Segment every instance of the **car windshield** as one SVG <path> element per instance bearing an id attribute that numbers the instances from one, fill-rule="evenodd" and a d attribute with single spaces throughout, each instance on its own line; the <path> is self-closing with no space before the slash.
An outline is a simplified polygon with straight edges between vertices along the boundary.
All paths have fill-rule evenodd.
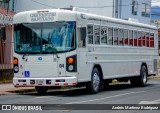
<path id="1" fill-rule="evenodd" d="M 75 49 L 76 45 L 75 36 L 75 22 L 49 22 L 45 23 L 32 23 L 16 24 L 14 27 L 14 42 L 15 52 L 20 53 L 43 53 L 62 52 L 69 51 Z"/>

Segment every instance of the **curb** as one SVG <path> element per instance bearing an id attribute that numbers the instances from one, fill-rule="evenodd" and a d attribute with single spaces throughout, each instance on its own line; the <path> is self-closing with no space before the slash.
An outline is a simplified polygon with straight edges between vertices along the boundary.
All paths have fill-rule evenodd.
<path id="1" fill-rule="evenodd" d="M 19 89 L 13 89 L 0 91 L 0 95 L 3 95 L 17 93 L 22 93 L 35 92 L 35 88 L 21 88 Z"/>
<path id="2" fill-rule="evenodd" d="M 24 93 L 31 92 L 35 92 L 35 88 L 28 88 L 26 89 L 19 89 L 7 90 L 4 92 L 15 93 Z"/>

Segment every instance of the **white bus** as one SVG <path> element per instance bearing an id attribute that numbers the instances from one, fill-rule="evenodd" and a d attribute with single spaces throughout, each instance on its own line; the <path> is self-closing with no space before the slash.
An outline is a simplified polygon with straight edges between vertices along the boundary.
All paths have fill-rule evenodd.
<path id="1" fill-rule="evenodd" d="M 130 80 L 131 84 L 139 86 L 145 86 L 147 82 L 147 77 L 150 75 L 156 75 L 157 71 L 158 45 L 157 28 L 153 26 L 135 22 L 96 15 L 73 10 L 57 9 L 46 9 L 44 10 L 35 10 L 18 13 L 14 17 L 14 73 L 13 84 L 17 87 L 27 87 L 33 86 L 38 93 L 46 93 L 49 87 L 72 86 L 79 86 L 84 85 L 93 94 L 97 93 L 106 86 L 114 79 L 121 81 L 126 81 Z"/>

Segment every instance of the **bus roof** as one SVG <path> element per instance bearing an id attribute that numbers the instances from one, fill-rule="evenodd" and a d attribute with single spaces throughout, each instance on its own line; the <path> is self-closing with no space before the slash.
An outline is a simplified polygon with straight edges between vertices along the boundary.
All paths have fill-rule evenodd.
<path id="1" fill-rule="evenodd" d="M 117 23 L 125 25 L 129 25 L 142 27 L 154 29 L 157 29 L 157 27 L 152 25 L 145 24 L 137 22 L 136 22 L 125 20 L 114 18 L 103 16 L 88 13 L 84 13 L 76 11 L 61 9 L 44 9 L 42 10 L 36 10 L 26 11 L 18 13 L 14 16 L 13 21 L 14 24 L 21 23 L 28 23 L 45 22 L 62 21 L 75 21 L 77 20 L 77 16 L 82 19 L 92 20 L 108 22 Z"/>

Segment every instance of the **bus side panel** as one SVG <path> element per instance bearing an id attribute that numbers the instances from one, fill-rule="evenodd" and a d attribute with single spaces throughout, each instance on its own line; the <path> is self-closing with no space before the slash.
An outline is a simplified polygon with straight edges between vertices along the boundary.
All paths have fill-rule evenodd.
<path id="1" fill-rule="evenodd" d="M 80 82 L 84 82 L 92 80 L 91 79 L 90 74 L 91 76 L 91 71 L 93 66 L 89 64 L 87 64 L 87 53 L 86 49 L 82 48 L 79 48 L 77 52 L 77 58 L 78 56 L 77 61 L 78 76 L 78 81 Z"/>

